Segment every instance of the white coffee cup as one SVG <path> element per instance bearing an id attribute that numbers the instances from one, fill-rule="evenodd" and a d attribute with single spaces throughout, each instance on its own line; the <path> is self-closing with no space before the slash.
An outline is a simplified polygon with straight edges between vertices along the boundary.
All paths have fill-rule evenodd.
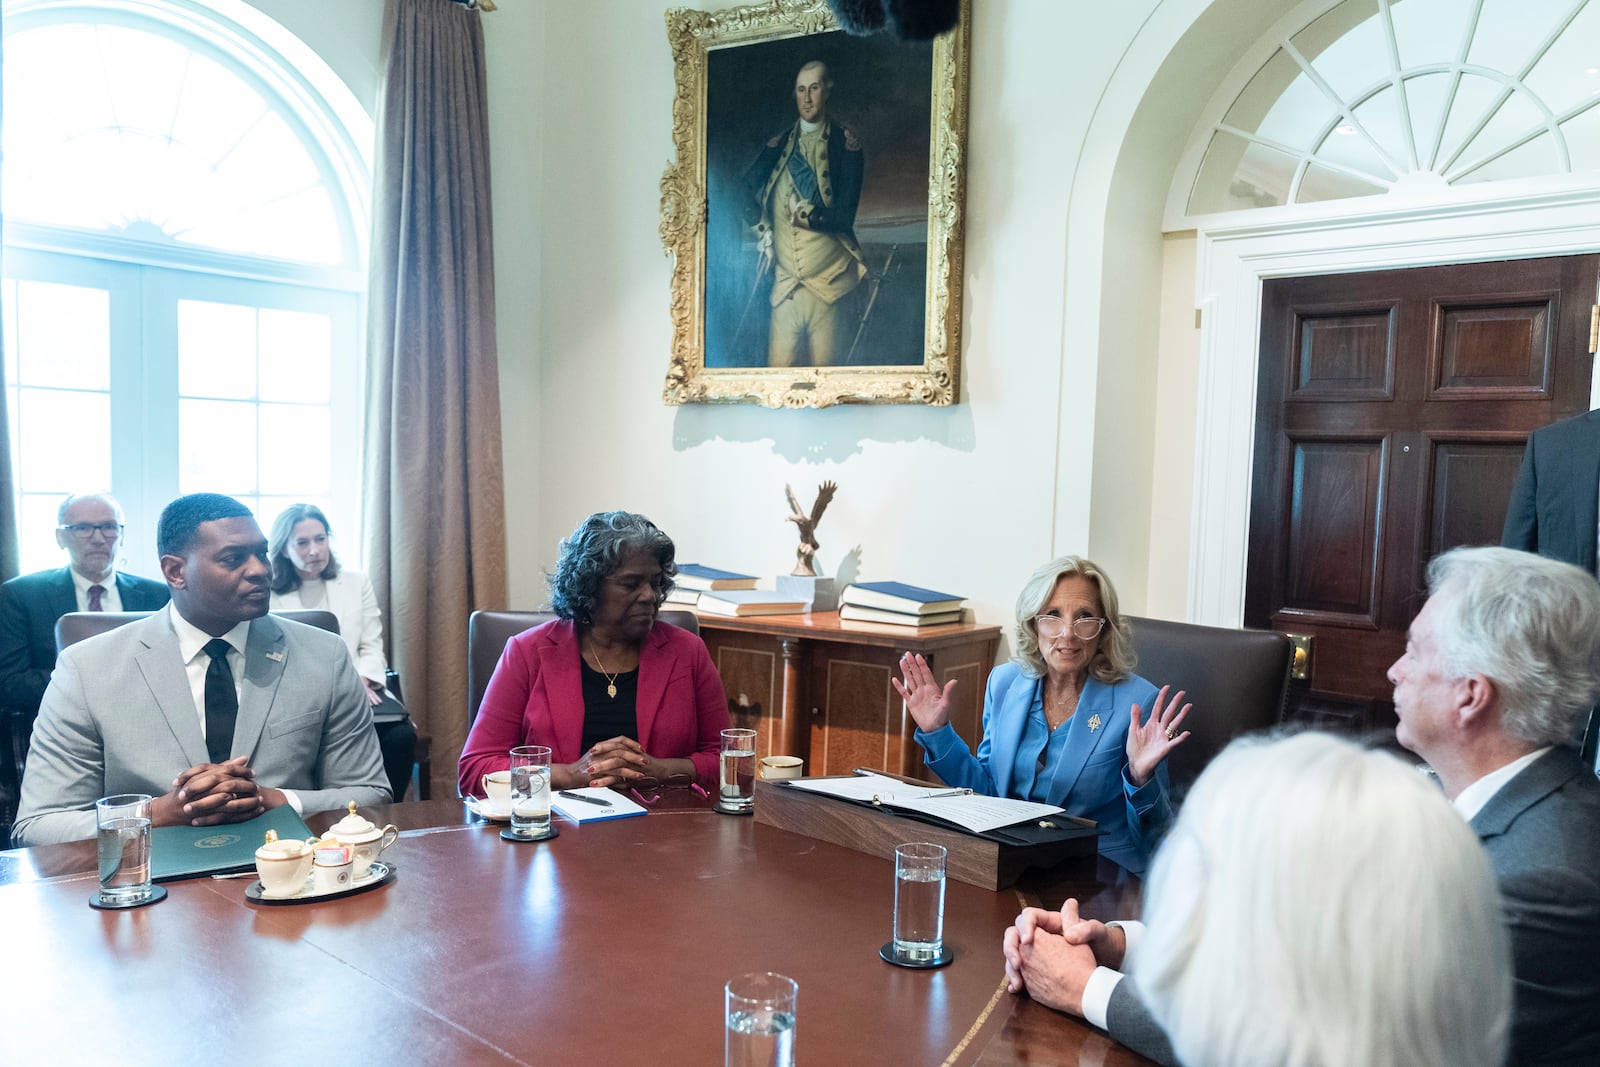
<path id="1" fill-rule="evenodd" d="M 803 772 L 803 761 L 800 757 L 787 755 L 774 755 L 760 759 L 761 777 L 766 780 L 780 780 L 800 777 Z"/>
<path id="2" fill-rule="evenodd" d="M 482 775 L 481 781 L 489 806 L 500 811 L 510 812 L 511 774 L 509 768 Z"/>
<path id="3" fill-rule="evenodd" d="M 313 863 L 313 850 L 307 842 L 296 840 L 279 840 L 264 845 L 255 851 L 256 869 L 263 888 L 262 896 L 276 899 L 293 896 L 303 891 Z"/>

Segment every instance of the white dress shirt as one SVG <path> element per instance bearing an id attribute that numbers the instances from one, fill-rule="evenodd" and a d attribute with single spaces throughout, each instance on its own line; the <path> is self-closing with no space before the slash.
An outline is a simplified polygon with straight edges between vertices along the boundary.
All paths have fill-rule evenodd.
<path id="1" fill-rule="evenodd" d="M 107 612 L 119 612 L 123 610 L 115 579 L 116 575 L 114 568 L 104 580 L 92 581 L 69 566 L 69 571 L 75 587 L 77 610 L 81 612 L 90 611 L 89 598 L 89 589 L 91 585 L 99 584 L 104 590 L 101 599 L 101 610 Z"/>
<path id="2" fill-rule="evenodd" d="M 180 652 L 187 674 L 202 736 L 206 734 L 205 693 L 206 676 L 212 659 L 204 647 L 214 638 L 193 625 L 184 618 L 173 603 L 169 603 L 167 609 L 178 639 Z M 231 646 L 226 658 L 234 680 L 236 701 L 242 696 L 241 676 L 250 625 L 248 620 L 239 623 L 220 637 Z M 301 800 L 293 790 L 282 789 L 284 796 L 297 813 L 302 813 Z"/>

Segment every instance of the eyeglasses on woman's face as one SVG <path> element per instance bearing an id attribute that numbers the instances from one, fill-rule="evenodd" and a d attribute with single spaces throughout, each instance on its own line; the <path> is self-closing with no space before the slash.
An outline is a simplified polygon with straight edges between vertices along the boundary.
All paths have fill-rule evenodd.
<path id="1" fill-rule="evenodd" d="M 1105 618 L 1083 617 L 1069 620 L 1057 615 L 1041 614 L 1032 619 L 1039 638 L 1052 639 L 1060 636 L 1070 628 L 1074 636 L 1083 641 L 1093 640 L 1101 633 L 1106 623 Z"/>

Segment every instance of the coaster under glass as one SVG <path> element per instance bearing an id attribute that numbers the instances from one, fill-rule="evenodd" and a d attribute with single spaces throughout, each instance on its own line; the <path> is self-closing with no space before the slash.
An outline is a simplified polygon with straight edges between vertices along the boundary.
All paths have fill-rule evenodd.
<path id="1" fill-rule="evenodd" d="M 882 945 L 880 956 L 884 961 L 893 965 L 909 969 L 935 969 L 949 964 L 954 959 L 954 952 L 946 945 L 942 945 L 939 955 L 926 960 L 907 960 L 896 955 L 894 948 L 893 940 Z"/>
<path id="2" fill-rule="evenodd" d="M 559 837 L 559 832 L 552 821 L 549 831 L 541 835 L 523 835 L 515 833 L 509 828 L 502 830 L 499 835 L 504 840 L 521 843 L 527 843 L 544 841 Z"/>
<path id="3" fill-rule="evenodd" d="M 98 891 L 89 898 L 88 902 L 91 907 L 100 910 L 126 910 L 145 906 L 156 903 L 166 898 L 168 894 L 166 889 L 159 885 L 152 885 L 151 891 L 148 895 L 138 899 L 125 902 L 103 902 Z"/>

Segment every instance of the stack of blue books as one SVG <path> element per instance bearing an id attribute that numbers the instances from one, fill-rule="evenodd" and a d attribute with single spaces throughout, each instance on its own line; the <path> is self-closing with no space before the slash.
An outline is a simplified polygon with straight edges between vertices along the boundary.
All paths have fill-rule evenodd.
<path id="1" fill-rule="evenodd" d="M 961 622 L 963 617 L 964 597 L 898 582 L 860 582 L 849 585 L 840 593 L 840 620 L 914 627 L 923 627 Z"/>
<path id="2" fill-rule="evenodd" d="M 667 602 L 696 606 L 702 592 L 726 590 L 751 590 L 757 586 L 757 577 L 691 563 L 678 564 L 674 587 L 668 593 Z"/>

